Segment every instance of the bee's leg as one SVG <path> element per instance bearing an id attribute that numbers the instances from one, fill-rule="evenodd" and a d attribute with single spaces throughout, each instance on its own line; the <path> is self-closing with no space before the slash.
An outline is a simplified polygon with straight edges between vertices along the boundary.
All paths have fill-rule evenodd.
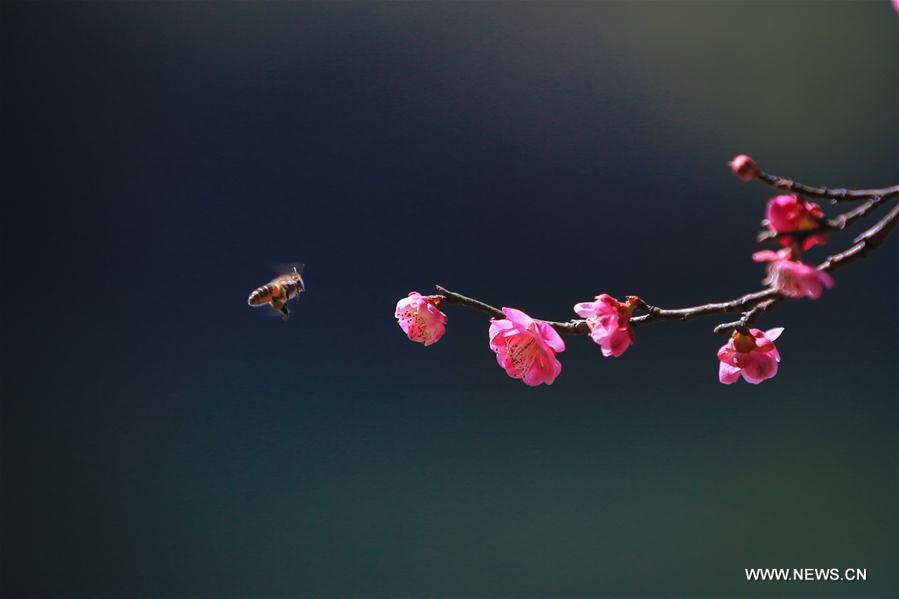
<path id="1" fill-rule="evenodd" d="M 271 306 L 282 314 L 282 319 L 286 321 L 289 317 L 289 311 L 286 304 L 286 301 L 278 299 L 271 302 Z"/>
<path id="2" fill-rule="evenodd" d="M 272 309 L 280 313 L 282 311 L 281 309 L 283 304 L 279 301 L 277 299 L 273 299 L 269 304 Z"/>

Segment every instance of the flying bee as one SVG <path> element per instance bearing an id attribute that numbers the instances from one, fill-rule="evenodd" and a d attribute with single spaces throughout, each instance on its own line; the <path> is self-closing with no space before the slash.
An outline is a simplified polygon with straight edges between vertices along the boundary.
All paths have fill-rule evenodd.
<path id="1" fill-rule="evenodd" d="M 305 290 L 304 282 L 301 275 L 303 268 L 303 264 L 293 265 L 291 271 L 276 278 L 267 284 L 255 289 L 248 298 L 248 305 L 255 307 L 269 305 L 281 314 L 283 320 L 288 320 L 290 312 L 287 306 L 288 301 L 297 297 Z"/>

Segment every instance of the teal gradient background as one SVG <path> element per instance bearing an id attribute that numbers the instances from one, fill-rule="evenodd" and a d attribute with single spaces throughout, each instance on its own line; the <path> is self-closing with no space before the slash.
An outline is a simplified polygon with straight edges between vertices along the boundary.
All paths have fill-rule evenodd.
<path id="1" fill-rule="evenodd" d="M 837 274 L 837 286 L 817 301 L 786 302 L 761 318 L 762 327 L 785 326 L 779 376 L 758 387 L 717 382 L 715 318 L 638 328 L 636 344 L 621 359 L 604 359 L 587 339 L 568 338 L 561 376 L 553 386 L 532 389 L 506 377 L 488 350 L 484 315 L 450 306 L 448 334 L 429 349 L 407 341 L 391 316 L 399 297 L 438 284 L 545 318 L 568 319 L 572 305 L 603 291 L 673 307 L 735 296 L 758 288 L 763 268 L 749 260 L 769 189 L 734 179 L 725 162 L 746 151 L 768 170 L 809 183 L 856 187 L 890 185 L 897 180 L 897 20 L 889 2 L 760 3 L 6 3 L 2 4 L 3 139 L 2 298 L 2 594 L 11 597 L 418 597 L 894 597 L 897 593 L 897 312 L 896 240 Z M 308 287 L 287 324 L 246 307 L 246 295 L 270 277 L 272 263 L 304 260 Z M 867 568 L 867 582 L 746 583 L 743 570 L 752 567 Z M 816 259 L 849 243 L 848 234 L 836 235 Z"/>

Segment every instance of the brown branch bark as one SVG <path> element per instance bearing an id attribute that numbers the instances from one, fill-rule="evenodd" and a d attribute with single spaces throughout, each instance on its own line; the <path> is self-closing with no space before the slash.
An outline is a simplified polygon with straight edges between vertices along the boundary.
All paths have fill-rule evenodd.
<path id="1" fill-rule="evenodd" d="M 759 302 L 779 295 L 778 290 L 771 288 L 768 288 L 746 294 L 732 300 L 710 303 L 684 308 L 668 309 L 648 306 L 647 314 L 631 318 L 631 324 L 640 325 L 662 320 L 686 320 L 711 314 L 735 312 L 753 305 Z"/>
<path id="2" fill-rule="evenodd" d="M 444 302 L 454 304 L 462 305 L 476 309 L 486 313 L 497 319 L 504 319 L 505 315 L 500 309 L 480 301 L 449 290 L 440 285 L 435 285 L 438 293 Z M 538 319 L 549 324 L 561 334 L 589 335 L 589 329 L 584 320 L 578 320 L 574 319 L 567 322 L 560 322 Z"/>
<path id="3" fill-rule="evenodd" d="M 767 311 L 779 300 L 784 297 L 779 294 L 769 299 L 760 302 L 748 311 L 743 313 L 742 317 L 736 321 L 719 324 L 714 328 L 713 332 L 718 333 L 728 332 L 732 330 L 737 330 L 746 335 L 747 331 L 748 325 L 752 323 L 761 312 Z"/>
<path id="4" fill-rule="evenodd" d="M 882 219 L 854 239 L 854 245 L 840 253 L 830 256 L 817 267 L 822 270 L 832 271 L 865 256 L 879 245 L 899 223 L 899 205 L 897 205 Z"/>
<path id="5" fill-rule="evenodd" d="M 877 189 L 847 189 L 843 188 L 833 189 L 826 187 L 816 187 L 803 184 L 759 170 L 756 178 L 761 181 L 778 190 L 793 193 L 797 193 L 811 197 L 828 199 L 834 202 L 870 199 L 876 197 L 887 199 L 899 196 L 899 185 Z"/>

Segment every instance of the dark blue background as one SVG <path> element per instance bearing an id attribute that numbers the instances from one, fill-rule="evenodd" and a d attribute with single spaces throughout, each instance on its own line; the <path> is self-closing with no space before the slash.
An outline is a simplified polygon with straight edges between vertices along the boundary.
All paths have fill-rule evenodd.
<path id="1" fill-rule="evenodd" d="M 3 3 L 2 592 L 11 596 L 782 596 L 887 597 L 897 593 L 896 241 L 837 274 L 837 286 L 820 300 L 783 303 L 760 320 L 763 327 L 783 325 L 781 374 L 761 386 L 718 384 L 716 318 L 640 328 L 636 344 L 620 360 L 604 359 L 589 340 L 569 337 L 562 375 L 552 387 L 530 388 L 505 376 L 488 350 L 484 315 L 451 307 L 445 339 L 429 349 L 407 341 L 391 316 L 398 298 L 436 283 L 545 318 L 568 319 L 572 305 L 604 291 L 674 308 L 758 289 L 762 268 L 749 260 L 768 189 L 734 179 L 725 161 L 745 150 L 775 173 L 833 186 L 881 186 L 896 182 L 897 18 L 887 3 L 339 3 Z M 306 261 L 308 289 L 287 324 L 246 307 L 248 291 L 270 278 L 275 262 Z M 747 567 L 868 568 L 866 583 L 745 583 Z M 826 249 L 843 248 L 852 234 L 843 234 Z"/>

